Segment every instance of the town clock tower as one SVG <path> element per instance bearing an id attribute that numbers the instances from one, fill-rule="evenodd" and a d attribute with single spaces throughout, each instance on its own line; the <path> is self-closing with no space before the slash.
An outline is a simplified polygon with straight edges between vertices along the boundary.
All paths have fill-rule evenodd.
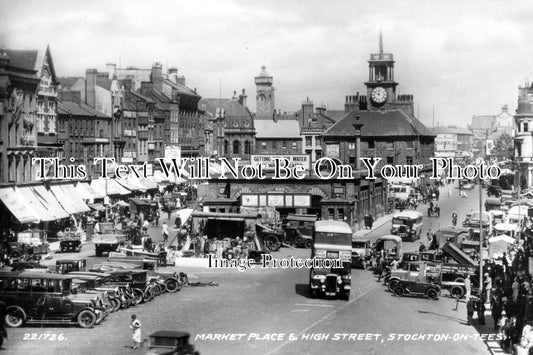
<path id="1" fill-rule="evenodd" d="M 369 79 L 365 84 L 367 88 L 368 109 L 377 109 L 388 106 L 396 102 L 396 87 L 398 83 L 394 81 L 394 65 L 393 54 L 383 52 L 383 44 L 382 35 L 380 32 L 379 45 L 379 53 L 370 54 L 369 67 Z"/>

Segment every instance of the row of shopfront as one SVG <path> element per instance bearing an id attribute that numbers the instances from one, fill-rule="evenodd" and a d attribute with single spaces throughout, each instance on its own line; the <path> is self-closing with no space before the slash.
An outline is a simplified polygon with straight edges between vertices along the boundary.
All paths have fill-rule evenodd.
<path id="1" fill-rule="evenodd" d="M 157 192 L 163 189 L 170 183 L 183 184 L 184 179 L 174 176 L 167 178 L 157 172 L 146 179 L 139 178 L 117 179 L 97 179 L 89 181 L 45 181 L 22 185 L 17 185 L 0 187 L 0 228 L 4 240 L 12 233 L 26 229 L 34 224 L 38 224 L 40 229 L 49 229 L 49 226 L 93 211 L 102 212 L 111 204 L 111 199 L 124 200 L 134 195 Z"/>

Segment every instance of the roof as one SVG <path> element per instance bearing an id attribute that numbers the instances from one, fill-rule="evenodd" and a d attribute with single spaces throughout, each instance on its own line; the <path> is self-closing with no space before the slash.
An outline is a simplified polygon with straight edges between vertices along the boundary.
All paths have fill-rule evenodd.
<path id="1" fill-rule="evenodd" d="M 324 232 L 343 233 L 352 234 L 352 231 L 350 227 L 346 222 L 330 220 L 321 220 L 315 222 L 314 228 L 316 232 Z"/>
<path id="2" fill-rule="evenodd" d="M 361 133 L 362 137 L 405 136 L 435 136 L 427 127 L 415 118 L 408 115 L 402 110 L 396 108 L 395 110 L 373 111 L 363 111 L 355 110 L 351 112 L 324 132 L 324 137 L 341 136 L 355 137 L 355 129 L 352 125 L 356 122 L 362 124 Z M 356 116 L 360 117 L 358 121 L 356 120 Z"/>
<path id="3" fill-rule="evenodd" d="M 347 113 L 343 110 L 328 110 L 324 113 L 322 113 L 323 116 L 328 117 L 334 121 L 336 122 L 341 120 Z"/>
<path id="4" fill-rule="evenodd" d="M 111 90 L 112 79 L 110 79 L 107 77 L 102 77 L 97 75 L 96 80 L 96 85 L 105 89 L 108 91 L 112 91 Z"/>
<path id="5" fill-rule="evenodd" d="M 82 77 L 63 77 L 57 79 L 60 84 L 64 89 L 66 88 L 70 88 L 77 80 L 82 79 L 84 78 Z"/>
<path id="6" fill-rule="evenodd" d="M 47 46 L 45 50 L 20 50 L 0 49 L 0 51 L 8 55 L 10 60 L 8 65 L 11 67 L 28 70 L 36 72 L 36 75 L 39 79 L 41 76 L 41 70 L 43 69 L 45 62 L 45 58 L 48 57 L 50 73 L 52 77 L 52 82 L 55 82 L 57 80 L 55 70 L 49 46 Z"/>
<path id="7" fill-rule="evenodd" d="M 200 94 L 199 96 L 195 91 L 188 87 L 179 83 L 175 83 L 167 79 L 163 81 L 165 82 L 165 83 L 171 86 L 179 92 L 179 93 L 192 96 L 196 96 L 196 97 L 200 98 Z"/>
<path id="8" fill-rule="evenodd" d="M 148 336 L 152 337 L 169 338 L 173 338 L 190 337 L 190 333 L 182 331 L 161 330 L 153 333 Z"/>
<path id="9" fill-rule="evenodd" d="M 473 133 L 469 130 L 464 128 L 456 127 L 436 127 L 432 130 L 434 134 L 448 134 L 467 135 L 473 135 Z"/>
<path id="10" fill-rule="evenodd" d="M 67 101 L 58 102 L 57 108 L 58 114 L 70 114 L 76 116 L 94 116 L 100 118 L 108 118 L 110 117 L 101 112 L 83 103 L 79 105 L 76 103 Z"/>
<path id="11" fill-rule="evenodd" d="M 299 121 L 295 120 L 280 120 L 276 122 L 272 120 L 255 120 L 254 124 L 256 131 L 256 139 L 265 138 L 296 138 L 300 139 L 300 130 Z"/>
<path id="12" fill-rule="evenodd" d="M 473 116 L 472 118 L 472 122 L 470 126 L 471 131 L 472 130 L 480 130 L 493 129 L 493 124 L 494 126 L 496 116 L 492 115 L 487 115 L 483 116 Z"/>
<path id="13" fill-rule="evenodd" d="M 39 51 L 37 50 L 17 50 L 1 49 L 0 51 L 7 53 L 10 59 L 9 65 L 13 67 L 25 69 L 30 70 L 36 70 L 37 62 Z"/>
<path id="14" fill-rule="evenodd" d="M 395 213 L 393 216 L 393 218 L 399 218 L 406 217 L 410 218 L 415 219 L 424 215 L 420 212 L 416 211 L 402 211 L 404 212 Z"/>
<path id="15" fill-rule="evenodd" d="M 235 99 L 223 99 L 207 98 L 203 98 L 199 101 L 198 106 L 199 108 L 204 109 L 212 115 L 215 116 L 217 112 L 217 109 L 224 109 L 226 117 L 251 117 L 252 115 L 250 111 Z"/>

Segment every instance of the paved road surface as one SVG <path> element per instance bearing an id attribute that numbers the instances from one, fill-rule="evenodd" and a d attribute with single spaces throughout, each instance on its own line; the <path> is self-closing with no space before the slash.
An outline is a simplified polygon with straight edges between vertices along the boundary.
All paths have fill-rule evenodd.
<path id="1" fill-rule="evenodd" d="M 352 293 L 350 301 L 315 299 L 309 298 L 307 292 L 308 270 L 280 269 L 255 269 L 244 272 L 233 270 L 191 269 L 179 270 L 188 272 L 192 281 L 214 281 L 220 283 L 219 287 L 188 287 L 175 294 L 165 294 L 146 304 L 112 314 L 101 325 L 86 330 L 75 327 L 35 326 L 9 330 L 9 340 L 6 346 L 8 354 L 124 354 L 145 353 L 146 348 L 135 351 L 127 347 L 130 343 L 129 317 L 134 312 L 142 322 L 143 339 L 151 332 L 164 329 L 186 330 L 191 333 L 191 341 L 202 354 L 326 354 L 334 352 L 340 354 L 488 354 L 487 347 L 475 329 L 465 324 L 466 314 L 463 303 L 455 312 L 455 301 L 445 296 L 436 301 L 420 298 L 399 298 L 392 296 L 370 271 L 352 270 Z M 476 203 L 476 199 L 459 199 L 456 189 L 453 197 L 447 198 L 444 189 L 439 203 L 442 213 L 440 218 L 424 218 L 424 237 L 428 227 L 448 226 L 451 221 L 451 211 L 457 210 L 460 222 Z M 309 257 L 309 250 L 282 248 L 274 257 Z M 23 340 L 48 333 L 64 336 L 66 340 Z M 85 245 L 80 255 L 89 256 L 90 263 L 98 262 L 102 258 L 94 258 L 94 246 Z M 390 222 L 371 232 L 373 238 L 390 233 Z M 214 334 L 245 334 L 232 340 L 210 340 Z M 404 339 L 400 333 L 411 337 L 426 333 L 426 339 Z M 405 250 L 417 250 L 419 243 L 405 243 Z M 429 339 L 429 334 L 437 334 L 436 338 Z M 419 208 L 424 212 L 427 206 Z M 154 229 L 154 235 L 161 234 Z"/>

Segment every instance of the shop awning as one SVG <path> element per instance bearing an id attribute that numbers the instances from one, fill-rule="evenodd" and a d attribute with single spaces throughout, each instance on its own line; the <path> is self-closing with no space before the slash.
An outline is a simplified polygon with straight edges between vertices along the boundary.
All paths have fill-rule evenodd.
<path id="1" fill-rule="evenodd" d="M 103 196 L 110 195 L 127 195 L 131 193 L 131 191 L 125 188 L 113 179 L 96 179 L 92 181 L 90 186 L 94 188 L 98 193 L 103 194 Z"/>
<path id="2" fill-rule="evenodd" d="M 78 213 L 76 206 L 74 205 L 72 201 L 72 197 L 68 198 L 64 193 L 60 186 L 58 185 L 52 185 L 51 187 L 50 185 L 50 190 L 64 210 L 70 214 L 73 214 Z"/>
<path id="3" fill-rule="evenodd" d="M 43 186 L 42 185 L 32 186 L 31 188 L 36 196 L 40 199 L 44 206 L 48 206 L 49 211 L 58 219 L 68 218 L 69 214 L 60 204 L 57 200 L 54 195 Z"/>
<path id="4" fill-rule="evenodd" d="M 105 185 L 100 183 L 100 181 L 104 181 L 99 179 L 97 180 L 92 180 L 90 184 L 84 185 L 85 188 L 97 199 L 101 199 L 105 197 L 106 196 L 105 189 Z"/>
<path id="5" fill-rule="evenodd" d="M 250 214 L 230 213 L 226 213 L 206 212 L 193 212 L 192 217 L 195 218 L 207 218 L 219 220 L 225 220 L 242 221 L 245 219 L 257 219 L 261 216 L 258 214 Z"/>
<path id="6" fill-rule="evenodd" d="M 31 208 L 25 198 L 12 187 L 8 187 L 4 188 L 0 188 L 0 199 L 9 210 L 20 223 L 37 223 L 41 220 L 37 216 L 36 212 Z"/>
<path id="7" fill-rule="evenodd" d="M 142 185 L 145 186 L 147 190 L 153 189 L 157 189 L 158 188 L 158 184 L 153 182 L 152 180 L 148 179 L 141 178 L 136 180 Z"/>
<path id="8" fill-rule="evenodd" d="M 122 186 L 129 190 L 134 191 L 138 191 L 145 192 L 147 188 L 133 179 L 129 178 L 125 179 L 116 179 L 115 181 Z"/>
<path id="9" fill-rule="evenodd" d="M 36 196 L 31 187 L 15 187 L 15 190 L 18 194 L 22 195 L 29 208 L 34 211 L 41 221 L 47 222 L 48 221 L 53 221 L 57 219 L 52 213 L 49 209 L 47 205 L 44 205 L 40 199 Z"/>
<path id="10" fill-rule="evenodd" d="M 93 202 L 95 197 L 93 193 L 89 190 L 89 185 L 86 183 L 81 183 L 81 182 L 75 185 L 74 189 L 75 193 L 82 199 L 84 200 L 88 200 L 89 202 Z"/>
<path id="11" fill-rule="evenodd" d="M 106 210 L 106 209 L 102 204 L 98 203 L 94 204 L 88 204 L 88 208 L 89 207 L 93 210 L 100 212 L 102 212 Z"/>
<path id="12" fill-rule="evenodd" d="M 78 213 L 82 213 L 90 211 L 89 207 L 86 204 L 81 197 L 77 194 L 75 189 L 73 185 L 69 184 L 65 185 L 60 185 L 61 188 L 66 196 L 71 199 L 72 203 L 76 209 Z"/>

